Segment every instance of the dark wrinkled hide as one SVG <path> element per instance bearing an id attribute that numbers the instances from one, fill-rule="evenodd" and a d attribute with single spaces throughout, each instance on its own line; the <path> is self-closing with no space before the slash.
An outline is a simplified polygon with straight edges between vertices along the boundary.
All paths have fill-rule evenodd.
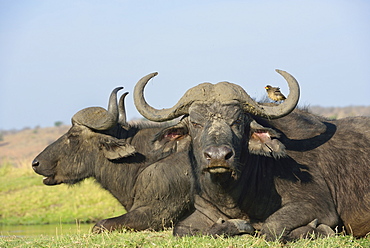
<path id="1" fill-rule="evenodd" d="M 252 232 L 256 229 L 269 240 L 275 239 L 288 240 L 315 235 L 324 236 L 334 234 L 333 228 L 344 229 L 355 236 L 363 236 L 370 231 L 370 188 L 369 184 L 370 160 L 370 123 L 370 118 L 361 117 L 332 121 L 327 121 L 303 111 L 294 110 L 298 102 L 300 89 L 297 80 L 286 71 L 276 70 L 288 82 L 289 94 L 286 100 L 280 104 L 262 104 L 255 101 L 239 86 L 228 82 L 221 82 L 216 84 L 204 83 L 189 89 L 173 107 L 165 109 L 155 109 L 146 102 L 143 94 L 145 86 L 157 73 L 151 73 L 139 80 L 134 89 L 134 102 L 139 112 L 148 119 L 155 121 L 165 121 L 184 115 L 183 119 L 176 125 L 162 131 L 156 136 L 159 141 L 169 133 L 177 133 L 176 138 L 190 136 L 191 140 L 190 155 L 196 189 L 194 200 L 195 211 L 175 226 L 174 234 L 179 236 L 200 233 L 214 235 L 235 235 Z"/>
<path id="2" fill-rule="evenodd" d="M 328 121 L 304 111 L 296 110 L 282 118 L 271 120 L 251 115 L 241 110 L 238 104 L 213 103 L 192 103 L 188 114 L 178 124 L 163 131 L 157 137 L 158 141 L 168 132 L 175 130 L 181 135 L 192 137 L 191 156 L 197 193 L 195 197 L 195 211 L 175 226 L 173 234 L 181 236 L 200 233 L 214 235 L 224 234 L 233 235 L 253 232 L 253 227 L 269 240 L 277 239 L 290 240 L 315 234 L 320 235 L 332 235 L 334 229 L 359 237 L 365 236 L 370 230 L 370 118 L 366 117 L 349 118 L 332 121 Z"/>
<path id="3" fill-rule="evenodd" d="M 68 132 L 48 147 L 35 158 L 33 165 L 35 172 L 48 177 L 43 181 L 47 185 L 56 185 L 61 183 L 74 184 L 92 176 L 102 187 L 110 192 L 122 205 L 128 213 L 117 217 L 103 220 L 96 224 L 93 231 L 112 230 L 125 228 L 135 230 L 143 230 L 148 229 L 159 230 L 171 226 L 191 208 L 190 187 L 190 164 L 188 160 L 188 140 L 184 139 L 171 141 L 164 144 L 153 143 L 154 134 L 159 132 L 165 125 L 158 125 L 145 127 L 133 126 L 124 129 L 118 125 L 108 130 L 96 131 L 75 122 Z M 134 147 L 136 151 L 129 150 Z M 160 146 L 160 150 L 155 148 Z"/>

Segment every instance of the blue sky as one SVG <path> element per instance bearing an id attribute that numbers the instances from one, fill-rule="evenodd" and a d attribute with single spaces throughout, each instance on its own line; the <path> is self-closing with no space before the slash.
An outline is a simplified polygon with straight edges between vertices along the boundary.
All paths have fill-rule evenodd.
<path id="1" fill-rule="evenodd" d="M 117 86 L 123 86 L 130 93 L 127 98 L 127 113 L 129 119 L 140 117 L 133 104 L 132 94 L 135 83 L 143 76 L 155 71 L 160 73 L 146 88 L 146 96 L 149 103 L 158 109 L 173 106 L 187 89 L 203 82 L 229 81 L 240 85 L 253 97 L 260 99 L 265 95 L 264 85 L 279 86 L 286 95 L 287 87 L 282 77 L 275 72 L 276 68 L 288 71 L 299 81 L 301 88 L 300 105 L 342 106 L 357 105 L 370 105 L 370 0 L 325 0 L 315 1 L 281 0 L 277 1 L 267 0 L 169 1 L 69 0 L 57 1 L 23 0 L 0 0 L 0 130 L 53 126 L 56 120 L 68 124 L 74 113 L 83 108 L 91 106 L 106 107 L 110 91 Z"/>

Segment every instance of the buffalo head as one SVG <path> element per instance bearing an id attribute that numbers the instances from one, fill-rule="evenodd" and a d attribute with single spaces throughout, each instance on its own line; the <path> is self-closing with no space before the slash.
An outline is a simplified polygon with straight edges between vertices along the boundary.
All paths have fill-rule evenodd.
<path id="1" fill-rule="evenodd" d="M 47 185 L 55 185 L 63 183 L 74 184 L 86 178 L 91 177 L 96 173 L 91 165 L 99 162 L 104 163 L 105 159 L 115 160 L 129 156 L 135 152 L 135 148 L 129 144 L 123 139 L 119 139 L 107 134 L 114 131 L 115 127 L 120 126 L 124 127 L 127 126 L 123 100 L 128 93 L 123 94 L 120 100 L 120 104 L 117 106 L 117 92 L 123 88 L 121 87 L 114 89 L 110 96 L 108 111 L 100 107 L 91 107 L 83 109 L 76 113 L 72 118 L 72 126 L 67 133 L 62 136 L 56 141 L 36 157 L 32 163 L 32 167 L 36 173 L 45 176 L 43 183 Z M 86 159 L 85 154 L 90 154 Z"/>
<path id="2" fill-rule="evenodd" d="M 258 116 L 270 119 L 280 118 L 290 113 L 296 107 L 299 97 L 299 85 L 293 77 L 285 71 L 277 70 L 288 82 L 290 93 L 285 102 L 279 105 L 260 104 L 253 100 L 240 86 L 227 82 L 221 82 L 217 84 L 204 83 L 188 90 L 173 108 L 159 110 L 152 107 L 146 102 L 143 96 L 143 90 L 148 81 L 158 73 L 152 73 L 142 78 L 136 85 L 134 95 L 135 104 L 139 112 L 146 118 L 153 121 L 166 121 L 183 115 L 182 120 L 175 126 L 165 129 L 158 136 L 159 140 L 167 136 L 178 138 L 189 134 L 192 139 L 192 151 L 198 173 L 208 173 L 213 177 L 238 179 L 243 162 L 248 153 L 267 156 L 279 157 L 285 155 L 285 147 L 276 139 L 279 135 L 272 129 L 261 126 L 252 117 Z"/>

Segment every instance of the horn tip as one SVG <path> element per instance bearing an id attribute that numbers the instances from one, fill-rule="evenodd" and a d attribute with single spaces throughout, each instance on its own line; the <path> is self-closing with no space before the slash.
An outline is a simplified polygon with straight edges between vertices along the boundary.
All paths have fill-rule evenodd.
<path id="1" fill-rule="evenodd" d="M 118 91 L 123 89 L 125 87 L 117 87 L 112 91 L 117 92 L 118 92 Z"/>

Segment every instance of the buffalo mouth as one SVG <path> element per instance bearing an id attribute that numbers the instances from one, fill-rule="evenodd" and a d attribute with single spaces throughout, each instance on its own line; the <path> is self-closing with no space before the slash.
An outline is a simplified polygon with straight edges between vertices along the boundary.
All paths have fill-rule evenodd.
<path id="1" fill-rule="evenodd" d="M 44 176 L 43 181 L 44 184 L 49 186 L 56 185 L 63 183 L 64 182 L 60 182 L 62 181 L 56 179 L 56 174 L 46 174 L 38 172 L 36 168 L 34 168 L 34 171 L 38 174 Z"/>
<path id="2" fill-rule="evenodd" d="M 34 171 L 36 173 L 40 175 L 44 176 L 43 181 L 44 184 L 47 185 L 57 185 L 63 183 L 55 179 L 56 175 L 55 169 L 54 171 L 55 166 L 50 169 L 41 169 L 40 167 L 40 163 L 38 159 L 35 159 L 32 163 L 32 168 Z"/>
<path id="3" fill-rule="evenodd" d="M 60 184 L 63 182 L 59 182 L 55 179 L 55 175 L 51 175 L 53 176 L 44 177 L 43 179 L 43 183 L 46 185 L 51 186 Z"/>
<path id="4" fill-rule="evenodd" d="M 55 175 L 47 176 L 44 175 L 43 182 L 44 184 L 48 186 L 52 186 L 62 184 L 68 184 L 70 185 L 78 183 L 82 181 L 88 177 L 82 178 L 67 178 L 59 175 L 58 177 L 57 174 L 53 174 Z"/>
<path id="5" fill-rule="evenodd" d="M 215 174 L 228 173 L 232 172 L 231 173 L 234 171 L 230 168 L 231 167 L 220 165 L 216 166 L 208 166 L 208 167 L 204 169 L 204 172 L 214 173 Z"/>

